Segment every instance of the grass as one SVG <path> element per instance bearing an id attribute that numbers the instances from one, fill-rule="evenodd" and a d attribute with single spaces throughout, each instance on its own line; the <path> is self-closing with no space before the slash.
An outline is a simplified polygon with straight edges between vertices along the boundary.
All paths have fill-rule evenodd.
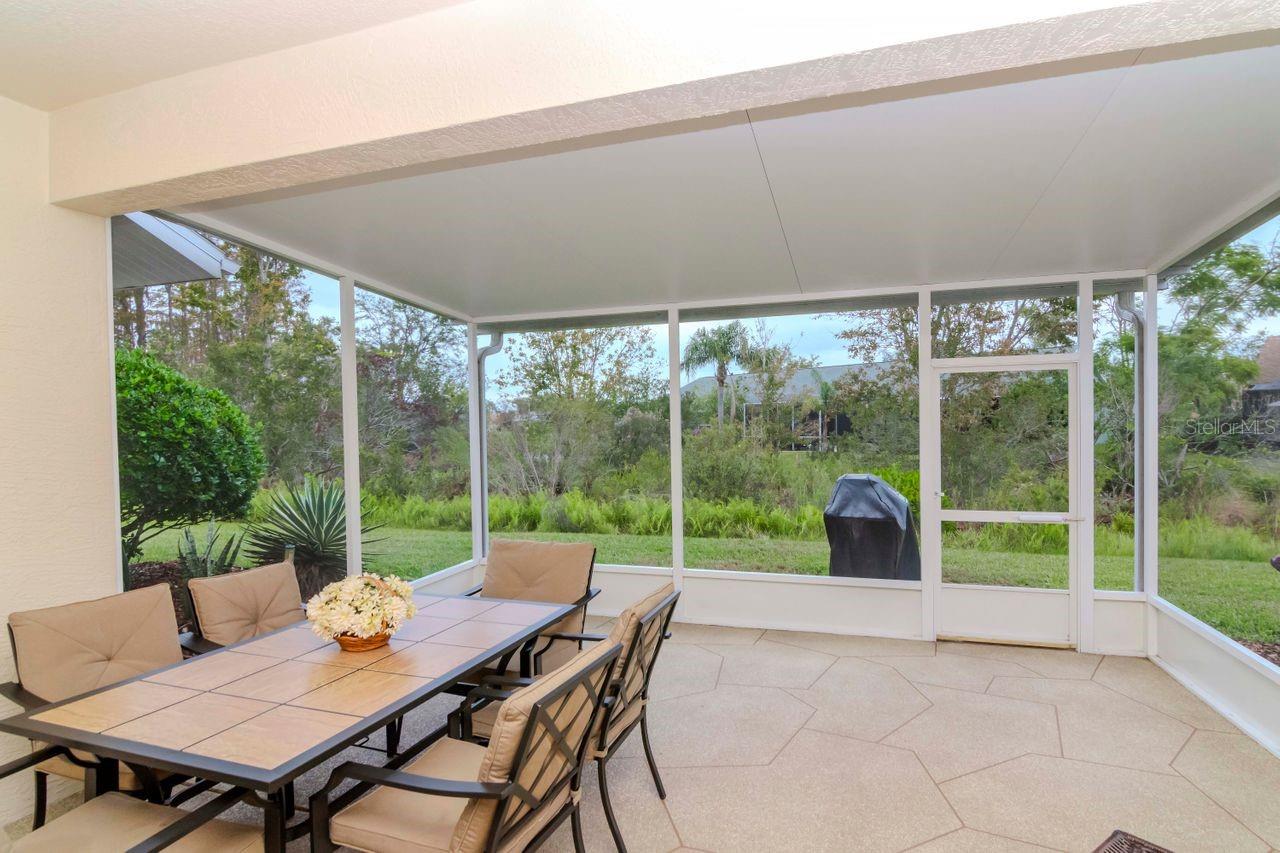
<path id="1" fill-rule="evenodd" d="M 1259 559 L 1212 559 L 1171 555 L 1184 552 L 1176 542 L 1161 548 L 1160 589 L 1166 599 L 1226 634 L 1241 640 L 1280 642 L 1280 575 Z M 701 568 L 817 575 L 827 575 L 828 551 L 826 541 L 749 538 L 685 538 L 686 566 Z M 944 578 L 947 582 L 1065 588 L 1067 581 L 1067 556 L 1060 554 L 1024 553 L 973 547 L 973 543 L 949 537 L 943 548 Z M 471 557 L 471 533 L 464 531 L 437 531 L 384 527 L 373 535 L 380 540 L 369 547 L 368 569 L 413 579 L 454 565 Z M 670 537 L 660 536 L 528 532 L 509 536 L 545 541 L 590 541 L 597 545 L 599 563 L 669 566 L 672 560 Z M 1107 590 L 1132 590 L 1133 557 L 1100 555 L 1095 558 L 1095 587 Z M 142 560 L 171 560 L 176 556 L 179 531 L 170 531 L 147 542 Z M 223 524 L 224 532 L 239 532 L 240 524 Z"/>

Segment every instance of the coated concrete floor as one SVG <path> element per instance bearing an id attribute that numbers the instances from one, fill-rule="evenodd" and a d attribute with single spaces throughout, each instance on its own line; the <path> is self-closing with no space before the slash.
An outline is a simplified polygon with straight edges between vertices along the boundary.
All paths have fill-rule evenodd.
<path id="1" fill-rule="evenodd" d="M 669 795 L 665 802 L 657 797 L 636 735 L 608 765 L 610 789 L 627 844 L 633 853 L 769 851 L 1091 851 L 1115 829 L 1123 829 L 1176 851 L 1269 851 L 1280 847 L 1280 762 L 1148 661 L 1041 649 L 835 636 L 679 624 L 665 646 L 652 682 L 650 716 L 655 751 Z M 584 784 L 584 827 L 589 851 L 612 851 L 592 767 Z M 413 714 L 406 740 L 441 723 L 453 701 L 440 698 Z M 324 780 L 328 770 L 321 767 L 299 782 L 299 802 Z M 567 823 L 544 850 L 572 851 Z M 332 761 L 377 759 L 364 750 L 350 750 Z M 256 814 L 245 807 L 235 818 L 252 821 Z"/>

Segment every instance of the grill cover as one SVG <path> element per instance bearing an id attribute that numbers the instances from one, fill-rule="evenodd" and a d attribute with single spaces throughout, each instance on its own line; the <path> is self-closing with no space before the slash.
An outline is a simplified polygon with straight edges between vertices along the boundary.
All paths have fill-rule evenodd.
<path id="1" fill-rule="evenodd" d="M 869 474 L 847 474 L 838 478 L 824 513 L 824 522 L 830 549 L 829 574 L 835 576 L 906 580 L 919 580 L 921 576 L 918 540 L 909 502 L 879 477 Z"/>

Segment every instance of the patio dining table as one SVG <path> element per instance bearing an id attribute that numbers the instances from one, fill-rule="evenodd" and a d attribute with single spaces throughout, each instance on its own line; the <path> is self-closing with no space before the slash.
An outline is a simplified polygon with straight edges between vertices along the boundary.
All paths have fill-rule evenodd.
<path id="1" fill-rule="evenodd" d="M 294 810 L 292 784 L 298 777 L 462 680 L 467 674 L 517 653 L 526 643 L 570 613 L 575 606 L 479 597 L 415 594 L 418 612 L 396 632 L 386 647 L 351 653 L 313 633 L 304 622 L 0 721 L 0 731 L 89 752 L 104 760 L 98 775 L 99 792 L 115 787 L 119 762 L 241 787 L 260 793 L 266 851 L 277 851 L 309 829 L 306 820 L 288 824 Z"/>

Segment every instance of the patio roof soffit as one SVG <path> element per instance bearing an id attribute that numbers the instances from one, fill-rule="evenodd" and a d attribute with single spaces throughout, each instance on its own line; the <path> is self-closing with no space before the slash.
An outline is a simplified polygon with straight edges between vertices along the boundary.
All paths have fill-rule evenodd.
<path id="1" fill-rule="evenodd" d="M 1280 27 L 1280 6 L 1244 0 L 1177 0 L 1101 9 L 1087 0 L 1060 0 L 1043 7 L 1076 13 L 1038 21 L 1009 21 L 1014 12 L 931 20 L 917 26 L 826 28 L 780 33 L 768 15 L 690 16 L 659 3 L 616 6 L 606 15 L 583 0 L 494 11 L 495 0 L 478 0 L 342 36 L 190 73 L 65 107 L 51 114 L 51 199 L 60 204 L 100 215 L 182 205 L 327 181 L 341 182 L 390 171 L 450 168 L 531 149 L 744 110 L 854 94 L 890 100 L 966 85 L 978 86 L 1129 62 L 1142 49 L 1239 36 Z M 987 25 L 985 29 L 948 35 L 957 20 Z M 886 44 L 885 31 L 918 37 L 913 41 Z"/>

